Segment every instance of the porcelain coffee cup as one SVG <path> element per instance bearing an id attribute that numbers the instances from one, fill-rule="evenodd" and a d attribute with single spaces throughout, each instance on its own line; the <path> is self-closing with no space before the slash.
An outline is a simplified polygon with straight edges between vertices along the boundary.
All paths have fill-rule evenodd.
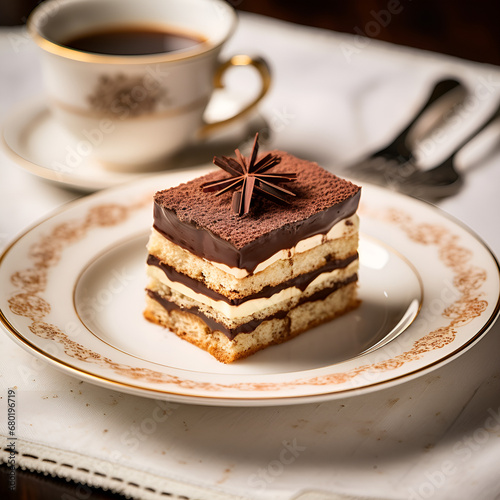
<path id="1" fill-rule="evenodd" d="M 42 69 L 49 107 L 58 122 L 80 140 L 82 153 L 94 155 L 106 168 L 138 171 L 173 154 L 193 141 L 211 134 L 215 129 L 229 125 L 236 119 L 249 112 L 267 92 L 270 84 L 269 70 L 265 60 L 238 54 L 225 61 L 219 61 L 220 50 L 236 27 L 237 19 L 234 9 L 222 0 L 46 0 L 35 9 L 28 20 L 29 33 L 42 50 Z M 137 25 L 162 27 L 173 32 L 191 33 L 199 38 L 200 42 L 186 49 L 162 53 L 138 55 L 117 55 L 80 50 L 66 46 L 68 39 L 89 32 Z M 234 116 L 215 123 L 206 123 L 203 116 L 214 89 L 223 87 L 223 76 L 231 66 L 254 66 L 261 76 L 261 87 L 258 96 Z"/>

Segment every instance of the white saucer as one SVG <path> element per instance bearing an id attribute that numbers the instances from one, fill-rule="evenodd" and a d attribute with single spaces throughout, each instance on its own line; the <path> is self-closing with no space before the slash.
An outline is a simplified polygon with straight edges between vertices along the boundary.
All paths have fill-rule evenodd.
<path id="1" fill-rule="evenodd" d="M 264 120 L 258 113 L 245 120 L 241 119 L 231 127 L 230 134 L 220 135 L 202 143 L 196 143 L 182 151 L 178 155 L 150 168 L 148 172 L 133 173 L 108 170 L 95 158 L 80 154 L 79 141 L 56 122 L 48 107 L 45 96 L 38 96 L 13 111 L 3 125 L 2 135 L 4 150 L 16 163 L 29 172 L 42 178 L 86 192 L 94 191 L 118 185 L 126 182 L 173 168 L 187 168 L 208 163 L 215 151 L 231 153 L 238 143 L 253 135 L 267 125 Z M 236 99 L 226 95 L 223 100 L 216 97 L 207 111 L 207 120 L 212 121 L 229 116 L 240 106 Z"/>

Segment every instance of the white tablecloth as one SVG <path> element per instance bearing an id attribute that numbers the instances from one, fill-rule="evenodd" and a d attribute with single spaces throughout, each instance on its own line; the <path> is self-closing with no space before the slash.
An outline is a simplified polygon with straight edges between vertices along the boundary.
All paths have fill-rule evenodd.
<path id="1" fill-rule="evenodd" d="M 314 498 L 334 498 L 326 493 L 397 499 L 492 499 L 499 498 L 498 461 L 500 457 L 500 328 L 497 324 L 482 341 L 459 358 L 425 376 L 400 385 L 360 396 L 320 404 L 262 408 L 217 408 L 164 403 L 99 388 L 63 374 L 31 356 L 4 335 L 0 335 L 0 438 L 2 458 L 6 460 L 7 410 L 7 387 L 17 386 L 19 465 L 110 487 L 143 498 L 166 498 L 163 492 L 193 498 L 246 498 L 287 500 L 309 490 L 321 491 Z M 272 128 L 272 145 L 331 167 L 347 165 L 390 138 L 423 100 L 432 80 L 445 74 L 457 75 L 469 83 L 478 101 L 461 120 L 465 127 L 494 104 L 500 85 L 500 69 L 350 36 L 286 24 L 254 15 L 242 15 L 238 30 L 224 52 L 264 54 L 272 66 L 274 87 L 259 109 Z M 500 152 L 493 146 L 489 155 L 463 154 L 467 180 L 461 193 L 438 204 L 470 227 L 500 256 L 500 235 L 496 221 L 500 208 Z M 4 155 L 0 155 L 0 246 L 5 246 L 19 231 L 79 194 L 33 177 Z M 42 90 L 37 53 L 22 31 L 2 31 L 0 41 L 0 117 Z"/>

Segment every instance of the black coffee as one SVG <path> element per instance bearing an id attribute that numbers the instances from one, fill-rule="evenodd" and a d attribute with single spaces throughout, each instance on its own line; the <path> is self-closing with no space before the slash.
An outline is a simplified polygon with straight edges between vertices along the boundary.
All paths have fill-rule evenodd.
<path id="1" fill-rule="evenodd" d="M 123 27 L 109 28 L 105 30 L 88 32 L 68 40 L 62 45 L 82 51 L 101 54 L 122 55 L 143 55 L 173 52 L 173 51 L 189 49 L 205 40 L 201 37 L 195 37 L 191 35 L 146 27 L 136 27 L 129 26 Z"/>

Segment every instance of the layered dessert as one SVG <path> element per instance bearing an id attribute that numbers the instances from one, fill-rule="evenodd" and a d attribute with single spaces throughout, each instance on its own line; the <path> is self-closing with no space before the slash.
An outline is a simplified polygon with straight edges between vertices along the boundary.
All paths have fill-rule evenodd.
<path id="1" fill-rule="evenodd" d="M 297 158 L 283 151 L 273 151 L 259 157 L 256 141 L 252 152 L 247 159 L 237 151 L 237 158 L 221 157 L 213 161 L 225 171 L 215 171 L 186 183 L 157 193 L 154 197 L 154 223 L 148 246 L 147 272 L 149 279 L 145 317 L 213 355 L 219 362 L 228 363 L 248 356 L 266 347 L 286 341 L 357 306 L 358 238 L 359 221 L 356 213 L 361 191 L 359 187 L 328 172 L 314 163 Z"/>

